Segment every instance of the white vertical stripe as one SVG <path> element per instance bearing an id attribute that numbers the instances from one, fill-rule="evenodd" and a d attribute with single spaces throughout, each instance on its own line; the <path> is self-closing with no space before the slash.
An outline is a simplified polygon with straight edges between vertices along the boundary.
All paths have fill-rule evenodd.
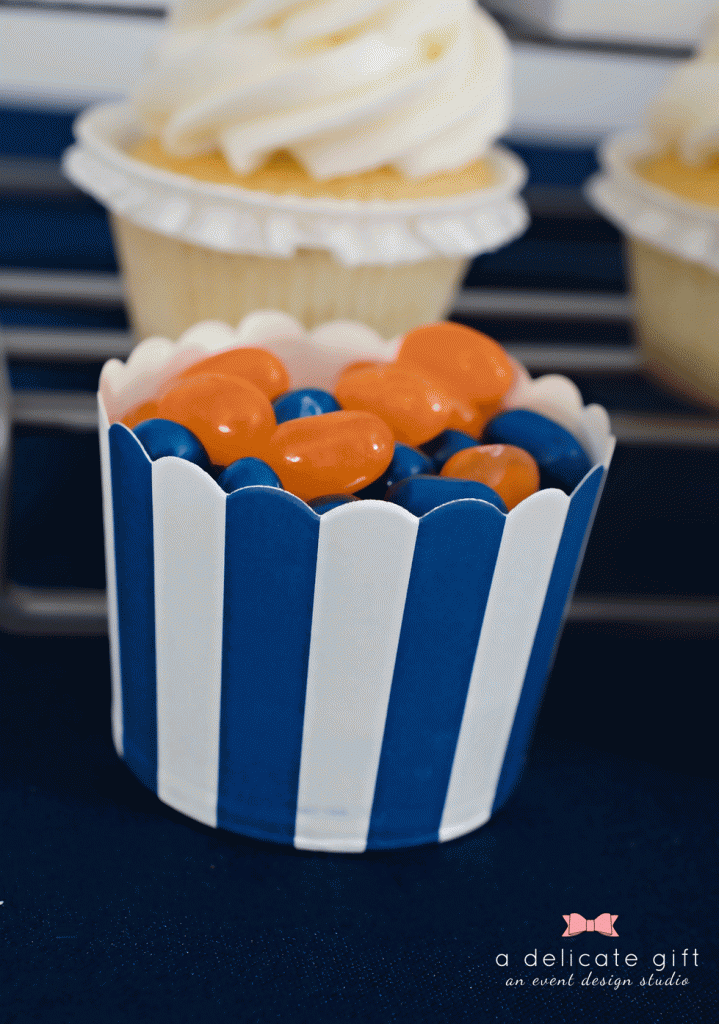
<path id="1" fill-rule="evenodd" d="M 365 850 L 393 672 L 419 520 L 395 504 L 369 501 L 342 506 L 321 517 L 296 820 L 295 847 L 359 853 Z"/>
<path id="2" fill-rule="evenodd" d="M 109 443 L 109 427 L 107 415 L 102 397 L 98 393 L 99 438 L 101 469 L 106 576 L 107 609 L 111 667 L 112 692 L 111 697 L 111 723 L 113 743 L 119 756 L 123 757 L 123 722 L 122 685 L 120 659 L 115 555 L 114 538 L 114 524 Z"/>
<path id="3" fill-rule="evenodd" d="M 225 496 L 209 475 L 191 463 L 175 458 L 163 458 L 152 464 L 156 628 L 158 797 L 178 810 L 209 825 L 216 826 L 222 654 L 225 531 Z"/>
<path id="4" fill-rule="evenodd" d="M 480 826 L 490 817 L 497 785 L 507 745 L 569 505 L 569 498 L 558 490 L 543 490 L 532 496 L 512 511 L 506 521 L 477 649 L 439 832 L 440 841 L 446 841 Z"/>

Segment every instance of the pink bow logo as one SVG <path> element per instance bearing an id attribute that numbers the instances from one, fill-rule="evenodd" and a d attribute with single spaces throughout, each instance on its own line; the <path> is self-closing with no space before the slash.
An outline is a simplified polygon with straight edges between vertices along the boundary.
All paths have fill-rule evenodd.
<path id="1" fill-rule="evenodd" d="M 619 937 L 613 926 L 618 916 L 604 913 L 593 919 L 586 919 L 579 914 L 562 915 L 567 926 L 561 937 L 569 937 L 586 932 L 597 932 L 609 937 Z"/>

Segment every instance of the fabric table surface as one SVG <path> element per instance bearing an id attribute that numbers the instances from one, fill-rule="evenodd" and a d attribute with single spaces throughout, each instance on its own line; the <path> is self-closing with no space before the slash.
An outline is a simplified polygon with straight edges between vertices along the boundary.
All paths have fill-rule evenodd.
<path id="1" fill-rule="evenodd" d="M 159 803 L 117 759 L 110 743 L 108 654 L 105 640 L 0 637 L 0 681 L 3 707 L 0 812 L 2 875 L 0 898 L 0 1021 L 131 1024 L 196 1021 L 388 1024 L 392 1022 L 577 1021 L 696 1022 L 718 1020 L 716 944 L 710 909 L 716 905 L 717 799 L 707 762 L 690 754 L 704 739 L 669 694 L 678 665 L 696 669 L 709 650 L 700 642 L 623 640 L 569 628 L 559 652 L 528 768 L 514 797 L 496 819 L 467 837 L 443 845 L 357 856 L 304 853 L 200 826 Z M 617 939 L 590 932 L 563 939 L 564 915 L 616 915 Z M 655 675 L 626 700 L 630 659 L 656 652 Z M 576 678 L 579 651 L 593 668 Z M 614 675 L 607 671 L 609 659 L 620 660 Z M 587 727 L 575 735 L 584 708 Z"/>

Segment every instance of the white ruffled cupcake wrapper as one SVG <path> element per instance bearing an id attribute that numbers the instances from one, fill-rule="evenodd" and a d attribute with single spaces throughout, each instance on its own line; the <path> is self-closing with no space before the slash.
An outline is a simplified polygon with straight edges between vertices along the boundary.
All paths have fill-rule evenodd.
<path id="1" fill-rule="evenodd" d="M 499 183 L 480 191 L 447 198 L 422 201 L 366 202 L 281 196 L 204 182 L 160 170 L 132 158 L 125 152 L 143 136 L 130 106 L 118 104 L 95 108 L 81 116 L 75 127 L 77 143 L 64 154 L 63 165 L 67 177 L 114 213 L 142 227 L 185 242 L 224 252 L 290 258 L 300 249 L 327 250 L 345 266 L 408 264 L 438 257 L 471 257 L 498 249 L 523 233 L 530 222 L 526 206 L 517 195 L 526 182 L 527 170 L 517 157 L 498 146 L 488 152 Z"/>
<path id="2" fill-rule="evenodd" d="M 637 161 L 656 151 L 656 142 L 646 134 L 632 133 L 610 139 L 600 150 L 601 172 L 589 180 L 585 191 L 594 206 L 623 232 L 676 257 L 702 266 L 719 275 L 719 211 L 681 198 L 642 179 L 634 170 Z"/>

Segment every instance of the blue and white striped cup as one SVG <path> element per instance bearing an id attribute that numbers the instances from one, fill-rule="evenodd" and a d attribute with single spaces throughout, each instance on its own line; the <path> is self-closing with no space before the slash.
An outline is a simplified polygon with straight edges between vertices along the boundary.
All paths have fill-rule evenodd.
<path id="1" fill-rule="evenodd" d="M 592 454 L 595 465 L 570 497 L 555 489 L 537 492 L 506 515 L 484 501 L 457 500 L 418 518 L 396 505 L 379 501 L 353 502 L 318 517 L 303 501 L 275 488 L 249 487 L 228 495 L 199 467 L 174 457 L 151 462 L 133 434 L 118 422 L 111 426 L 99 397 L 113 693 L 112 722 L 115 747 L 138 778 L 170 806 L 205 824 L 310 850 L 353 852 L 449 840 L 479 827 L 508 798 L 521 770 L 544 685 L 613 450 L 606 414 L 596 406 L 566 409 Z M 543 410 L 559 400 L 539 381 L 526 385 L 522 404 Z"/>

